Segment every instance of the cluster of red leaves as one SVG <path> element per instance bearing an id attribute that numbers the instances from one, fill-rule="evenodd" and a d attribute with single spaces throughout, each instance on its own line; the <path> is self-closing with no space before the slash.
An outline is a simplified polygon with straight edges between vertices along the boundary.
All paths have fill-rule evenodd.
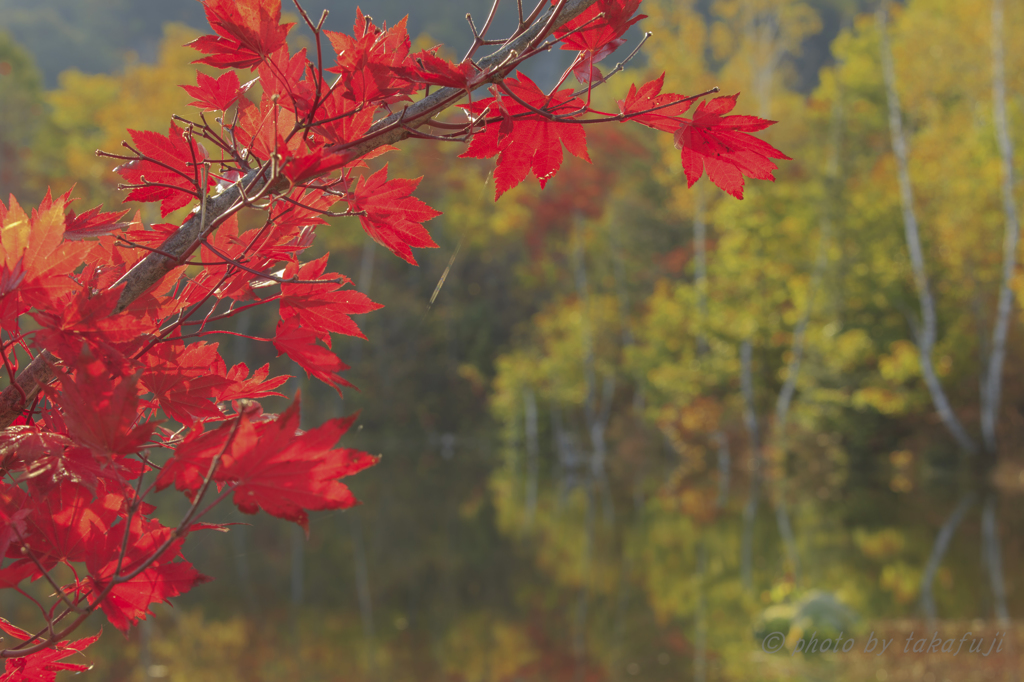
<path id="1" fill-rule="evenodd" d="M 665 74 L 641 87 L 631 86 L 625 100 L 619 101 L 620 111 L 643 125 L 666 132 L 673 132 L 676 148 L 681 150 L 682 165 L 690 187 L 700 178 L 705 170 L 713 183 L 739 200 L 743 198 L 744 176 L 759 179 L 774 180 L 773 171 L 778 168 L 770 159 L 790 159 L 786 155 L 766 142 L 748 134 L 768 127 L 775 122 L 751 116 L 722 116 L 734 108 L 738 95 L 719 97 L 700 103 L 692 119 L 681 116 L 689 109 L 694 99 L 672 94 L 661 94 Z"/>
<path id="2" fill-rule="evenodd" d="M 204 65 L 226 70 L 216 78 L 200 72 L 188 90 L 200 120 L 172 122 L 168 134 L 130 130 L 132 156 L 117 156 L 129 201 L 158 202 L 163 217 L 198 201 L 184 226 L 121 221 L 128 212 L 72 211 L 70 192 L 26 212 L 13 197 L 0 207 L 0 355 L 11 383 L 0 402 L 9 414 L 0 438 L 0 587 L 21 590 L 21 582 L 46 580 L 55 592 L 49 609 L 37 603 L 48 625 L 33 635 L 2 620 L 0 627 L 22 643 L 0 652 L 8 662 L 3 679 L 52 679 L 57 670 L 81 670 L 81 665 L 58 662 L 96 639 L 64 640 L 95 609 L 123 632 L 161 603 L 207 580 L 181 554 L 182 543 L 196 530 L 227 530 L 198 521 L 213 505 L 228 498 L 243 513 L 265 512 L 307 527 L 308 511 L 347 508 L 356 502 L 340 479 L 375 463 L 375 457 L 336 446 L 354 419 L 336 418 L 306 433 L 299 429 L 299 398 L 282 415 L 265 414 L 257 401 L 273 395 L 289 377 L 224 361 L 217 344 L 201 339 L 221 333 L 213 325 L 250 308 L 277 305 L 279 322 L 267 344 L 340 393 L 345 366 L 331 350 L 332 334 L 363 336 L 351 317 L 381 307 L 351 288 L 348 277 L 327 271 L 327 258 L 300 260 L 327 216 L 356 215 L 368 235 L 413 265 L 412 249 L 436 246 L 423 225 L 439 213 L 412 195 L 419 180 L 388 178 L 387 166 L 368 174 L 366 161 L 394 148 L 388 142 L 422 135 L 423 124 L 442 131 L 431 139 L 471 140 L 463 157 L 496 158 L 497 197 L 533 174 L 543 186 L 563 164 L 562 146 L 589 162 L 584 124 L 630 120 L 674 134 L 691 185 L 706 168 L 713 182 L 740 197 L 744 176 L 769 179 L 781 152 L 746 134 L 771 123 L 750 117 L 726 116 L 736 97 L 701 104 L 692 120 L 681 117 L 696 98 L 661 93 L 661 79 L 631 89 L 616 115 L 591 109 L 589 90 L 606 78 L 593 65 L 623 44 L 623 35 L 638 19 L 639 0 L 557 0 L 547 15 L 545 0 L 491 62 L 470 59 L 483 36 L 459 65 L 440 58 L 433 49 L 412 55 L 404 20 L 388 29 L 358 12 L 352 34 L 325 31 L 302 13 L 317 42 L 316 59 L 290 52 L 279 0 L 202 0 L 213 32 L 192 42 Z M 518 64 L 556 44 L 580 53 L 570 70 L 549 93 L 515 70 Z M 146 495 L 173 485 L 193 503 L 177 527 L 163 526 Z M 484 82 L 493 96 L 464 105 L 465 124 L 441 123 L 433 117 Z M 144 289 L 126 295 L 138 272 L 157 272 Z M 561 86 L 571 71 L 587 86 L 580 93 Z M 58 586 L 53 576 L 58 565 L 71 569 L 72 582 Z M 263 222 L 237 220 L 243 208 L 263 213 Z M 249 69 L 259 76 L 246 84 L 230 69 Z M 420 108 L 408 125 L 394 107 Z M 583 9 L 559 24 L 559 13 L 571 4 Z M 31 371 L 46 378 L 42 387 L 20 379 Z M 220 191 L 233 199 L 211 215 Z M 216 126 L 206 122 L 206 111 L 220 111 Z M 444 89 L 413 103 L 430 86 Z M 325 35 L 333 56 L 324 64 Z M 258 79 L 259 101 L 248 93 Z"/>

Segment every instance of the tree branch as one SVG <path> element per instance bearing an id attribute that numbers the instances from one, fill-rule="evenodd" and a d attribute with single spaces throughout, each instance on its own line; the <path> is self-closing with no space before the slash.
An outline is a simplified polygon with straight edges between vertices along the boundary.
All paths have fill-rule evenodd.
<path id="1" fill-rule="evenodd" d="M 251 203 L 253 194 L 270 193 L 281 188 L 282 182 L 276 179 L 270 187 L 266 186 L 269 167 L 263 167 L 250 172 L 225 191 L 200 203 L 186 222 L 155 251 L 138 263 L 113 286 L 124 286 L 113 314 L 121 313 L 134 301 L 178 265 L 198 246 L 200 237 L 212 233 L 218 224 L 242 206 Z M 467 90 L 445 87 L 414 103 L 402 111 L 377 121 L 362 139 L 349 144 L 335 146 L 326 151 L 343 152 L 353 161 L 385 145 L 390 145 L 411 137 L 414 129 L 426 123 L 441 110 L 448 108 L 467 94 Z M 549 10 L 545 17 L 535 20 L 529 28 L 508 42 L 503 47 L 479 62 L 481 69 L 496 69 L 472 89 L 500 81 L 507 75 L 506 69 L 497 67 L 529 50 L 530 46 L 552 30 L 577 17 L 597 0 L 569 0 Z M 7 387 L 0 396 L 0 429 L 7 428 L 35 398 L 41 388 L 56 378 L 50 366 L 57 360 L 45 349 L 19 374 L 16 384 Z M 560 9 L 556 22 L 552 21 L 555 9 Z"/>

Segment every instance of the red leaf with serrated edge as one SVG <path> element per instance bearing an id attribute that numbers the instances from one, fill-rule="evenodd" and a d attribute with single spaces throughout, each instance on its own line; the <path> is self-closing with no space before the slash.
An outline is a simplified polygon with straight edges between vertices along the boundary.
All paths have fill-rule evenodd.
<path id="1" fill-rule="evenodd" d="M 239 99 L 251 86 L 256 81 L 254 80 L 241 85 L 235 71 L 228 71 L 215 79 L 197 70 L 197 86 L 183 85 L 179 86 L 196 99 L 188 104 L 208 111 L 225 111 Z"/>
<path id="2" fill-rule="evenodd" d="M 281 171 L 296 185 L 321 176 L 349 164 L 350 159 L 346 155 L 326 153 L 322 147 L 309 154 L 294 157 L 288 160 Z"/>
<path id="3" fill-rule="evenodd" d="M 40 429 L 38 425 L 21 425 L 8 427 L 0 435 L 0 459 L 8 471 L 24 470 L 29 481 L 30 490 L 34 495 L 48 492 L 50 488 L 65 479 L 77 481 L 93 492 L 100 477 L 123 482 L 136 477 L 143 465 L 123 458 L 113 461 L 104 457 L 97 458 L 89 449 L 73 446 L 74 442 L 63 433 L 56 433 Z M 3 532 L 0 530 L 0 549 L 4 545 Z"/>
<path id="4" fill-rule="evenodd" d="M 214 397 L 231 386 L 232 382 L 224 376 L 226 365 L 217 350 L 217 344 L 193 343 L 186 346 L 179 340 L 172 339 L 160 344 L 142 358 L 147 367 L 141 378 L 142 383 L 153 392 L 167 416 L 187 426 L 191 425 L 197 420 L 217 420 L 225 418 L 213 401 Z"/>
<path id="5" fill-rule="evenodd" d="M 23 537 L 24 543 L 44 569 L 49 570 L 59 562 L 80 562 L 86 559 L 91 544 L 111 526 L 119 516 L 126 502 L 122 493 L 112 494 L 103 490 L 97 495 L 81 484 L 66 479 L 44 493 L 27 495 L 22 500 L 12 499 L 6 502 L 7 512 L 11 513 L 13 507 L 30 509 L 31 513 L 26 519 L 27 534 Z M 13 549 L 21 550 L 20 541 Z M 19 550 L 17 556 L 24 556 Z M 33 564 L 35 573 L 38 568 Z"/>
<path id="6" fill-rule="evenodd" d="M 84 649 L 96 642 L 100 638 L 99 634 L 74 641 L 61 641 L 48 648 L 36 652 L 27 656 L 4 659 L 4 672 L 0 677 L 0 682 L 51 682 L 55 680 L 57 671 L 66 671 L 82 672 L 91 669 L 91 664 L 60 662 L 70 656 L 82 653 Z M 0 627 L 13 636 L 21 638 L 6 627 L 7 621 L 0 619 Z M 25 633 L 24 641 L 30 639 L 29 633 Z"/>
<path id="7" fill-rule="evenodd" d="M 27 641 L 31 639 L 32 635 L 26 631 L 15 626 L 5 619 L 0 616 L 0 630 L 2 630 L 13 637 L 22 641 Z"/>
<path id="8" fill-rule="evenodd" d="M 473 75 L 480 72 L 469 60 L 460 64 L 455 64 L 435 55 L 438 47 L 412 54 L 405 65 L 393 67 L 393 72 L 407 80 L 420 83 L 460 89 L 468 89 Z"/>
<path id="9" fill-rule="evenodd" d="M 621 113 L 629 117 L 625 120 L 635 121 L 649 127 L 666 132 L 674 132 L 679 128 L 682 114 L 689 110 L 693 100 L 682 95 L 661 92 L 665 73 L 637 89 L 636 84 L 631 85 L 625 100 L 619 100 L 618 105 Z"/>
<path id="10" fill-rule="evenodd" d="M 101 212 L 101 205 L 76 216 L 74 210 L 69 210 L 65 218 L 64 240 L 80 240 L 85 238 L 111 234 L 115 231 L 125 229 L 133 224 L 129 222 L 117 222 L 131 210 L 129 209 L 116 212 Z"/>
<path id="11" fill-rule="evenodd" d="M 388 166 L 382 168 L 368 177 L 360 176 L 356 188 L 346 197 L 351 211 L 366 211 L 359 219 L 365 231 L 378 243 L 388 248 L 396 255 L 413 265 L 418 265 L 409 248 L 436 248 L 437 244 L 432 239 L 422 223 L 442 214 L 411 195 L 422 178 L 387 180 Z"/>
<path id="12" fill-rule="evenodd" d="M 304 48 L 300 50 L 291 57 L 286 44 L 265 59 L 259 67 L 259 81 L 263 89 L 261 100 L 261 109 L 268 110 L 275 102 L 274 96 L 277 95 L 276 106 L 283 107 L 300 117 L 305 116 L 309 111 L 316 89 L 316 79 Z M 290 130 L 281 130 L 284 134 Z"/>
<path id="13" fill-rule="evenodd" d="M 574 19 L 560 26 L 554 33 L 555 38 L 562 42 L 561 50 L 577 50 L 595 55 L 594 61 L 598 61 L 624 42 L 619 40 L 628 28 L 647 16 L 635 14 L 640 4 L 640 0 L 599 0 Z M 599 57 L 595 56 L 617 40 L 616 45 Z M 556 4 L 558 0 L 552 0 L 552 4 Z"/>
<path id="14" fill-rule="evenodd" d="M 25 518 L 31 514 L 31 509 L 25 508 L 10 512 L 0 507 L 0 564 L 6 555 L 13 541 L 16 548 L 20 549 L 21 543 L 20 538 L 24 537 L 27 533 Z"/>
<path id="15" fill-rule="evenodd" d="M 98 453 L 121 455 L 134 453 L 150 439 L 156 424 L 151 422 L 134 426 L 137 419 L 138 393 L 137 389 L 138 375 L 114 378 L 106 364 L 86 352 L 71 365 L 76 371 L 73 377 L 59 369 L 55 370 L 61 385 L 61 392 L 50 389 L 51 397 L 62 409 L 72 440 Z"/>
<path id="16" fill-rule="evenodd" d="M 150 614 L 149 606 L 155 603 L 167 603 L 171 598 L 187 592 L 193 587 L 211 580 L 208 576 L 201 574 L 188 562 L 181 559 L 180 547 L 186 537 L 181 536 L 171 542 L 159 557 L 138 574 L 126 581 L 117 583 L 100 603 L 100 607 L 112 625 L 126 634 L 130 626 Z M 124 537 L 127 523 L 123 522 L 92 540 L 87 552 L 86 565 L 89 571 L 90 604 L 95 604 L 114 576 L 130 574 L 156 554 L 156 550 L 171 538 L 172 529 L 161 524 L 156 520 L 134 515 L 131 520 L 126 543 Z"/>
<path id="17" fill-rule="evenodd" d="M 184 491 L 191 500 L 201 487 L 215 457 L 219 455 L 224 456 L 233 451 L 245 447 L 243 440 L 231 436 L 232 432 L 241 433 L 248 425 L 248 417 L 242 423 L 230 422 L 213 430 L 204 432 L 194 429 L 189 432 L 185 439 L 176 449 L 170 460 L 165 463 L 156 482 L 156 490 L 162 490 L 173 484 L 177 490 Z M 221 480 L 223 468 L 219 468 L 215 473 L 215 480 Z"/>
<path id="18" fill-rule="evenodd" d="M 260 508 L 274 516 L 298 523 L 308 533 L 308 511 L 347 508 L 358 503 L 347 487 L 336 479 L 353 474 L 376 463 L 377 459 L 365 453 L 350 449 L 333 449 L 357 416 L 333 419 L 313 430 L 303 433 L 299 429 L 300 402 L 298 396 L 294 403 L 274 421 L 254 425 L 244 431 L 241 427 L 236 437 L 242 440 L 246 447 L 233 449 L 226 458 L 222 475 L 234 488 L 233 501 L 242 513 L 255 514 Z"/>
<path id="19" fill-rule="evenodd" d="M 225 377 L 233 383 L 217 396 L 217 402 L 244 399 L 249 399 L 253 400 L 270 396 L 284 397 L 284 395 L 273 390 L 293 377 L 285 375 L 269 378 L 269 363 L 253 371 L 250 378 L 248 366 L 243 363 L 235 364 L 227 373 Z"/>
<path id="20" fill-rule="evenodd" d="M 0 589 L 16 588 L 20 582 L 29 578 L 35 572 L 36 568 L 30 559 L 25 558 L 14 562 L 0 570 Z"/>
<path id="21" fill-rule="evenodd" d="M 147 229 L 143 224 L 139 223 L 137 227 L 128 231 L 123 237 L 133 244 L 156 249 L 178 230 L 180 226 L 170 223 L 162 223 L 150 225 Z"/>
<path id="22" fill-rule="evenodd" d="M 0 242 L 0 258 L 7 267 L 6 286 L 11 287 L 17 280 L 17 296 L 5 297 L 4 315 L 17 315 L 34 306 L 38 309 L 49 309 L 55 302 L 70 294 L 76 287 L 71 274 L 81 266 L 83 254 L 90 246 L 66 241 L 64 237 L 66 207 L 70 200 L 68 192 L 54 200 L 48 189 L 46 195 L 38 208 L 29 217 L 11 196 L 11 208 L 2 220 L 3 232 Z"/>
<path id="23" fill-rule="evenodd" d="M 279 353 L 284 353 L 302 367 L 308 374 L 333 387 L 341 395 L 341 386 L 355 387 L 336 373 L 349 368 L 334 353 L 329 350 L 316 345 L 317 336 L 312 332 L 299 326 L 295 317 L 278 321 L 273 342 Z"/>
<path id="24" fill-rule="evenodd" d="M 299 430 L 299 398 L 275 420 L 253 423 L 245 412 L 238 417 L 239 422 L 226 423 L 215 430 L 187 438 L 165 467 L 157 481 L 157 488 L 162 489 L 173 483 L 178 489 L 193 493 L 199 488 L 215 457 L 221 454 L 221 463 L 214 476 L 214 480 L 233 489 L 235 503 L 242 512 L 252 514 L 261 509 L 272 515 L 298 523 L 307 529 L 307 511 L 345 508 L 357 503 L 351 493 L 338 479 L 355 473 L 375 463 L 377 459 L 362 452 L 332 448 L 357 416 L 331 420 L 322 426 L 305 433 Z"/>
<path id="25" fill-rule="evenodd" d="M 512 131 L 503 135 L 501 122 L 488 123 L 484 131 L 475 135 L 470 145 L 460 158 L 490 158 L 497 155 L 497 162 L 494 174 L 496 185 L 496 200 L 505 192 L 520 183 L 532 172 L 542 187 L 560 169 L 563 159 L 562 144 L 572 154 L 590 163 L 583 126 L 578 123 L 551 120 L 534 113 L 527 107 L 504 94 L 499 102 L 510 115 L 526 115 L 512 120 Z M 504 85 L 526 103 L 537 109 L 545 107 L 554 115 L 570 115 L 579 110 L 584 102 L 572 97 L 572 89 L 560 90 L 549 98 L 532 80 L 517 71 L 518 78 L 505 78 Z M 467 105 L 460 105 L 474 114 L 480 114 L 492 107 L 498 108 L 497 97 L 492 97 Z"/>
<path id="26" fill-rule="evenodd" d="M 188 141 L 185 137 L 185 130 L 172 123 L 167 137 L 151 131 L 128 130 L 140 153 L 152 159 L 137 159 L 118 166 L 115 170 L 131 184 L 160 183 L 156 185 L 134 188 L 123 201 L 161 201 L 161 215 L 164 216 L 196 199 L 196 177 L 203 178 L 200 172 L 197 177 L 196 169 L 206 158 L 205 150 L 194 140 Z M 207 183 L 207 189 L 215 185 L 217 180 L 209 176 Z"/>
<path id="27" fill-rule="evenodd" d="M 285 44 L 287 35 L 294 24 L 280 24 L 281 12 L 280 0 L 203 0 L 204 6 L 209 23 L 218 36 L 205 35 L 189 43 L 191 47 L 209 56 L 194 61 L 219 68 L 254 68 L 267 56 L 274 53 Z"/>
<path id="28" fill-rule="evenodd" d="M 423 86 L 398 77 L 393 68 L 409 65 L 408 60 L 411 42 L 406 26 L 405 18 L 389 29 L 381 30 L 367 20 L 358 8 L 353 36 L 331 31 L 325 31 L 337 56 L 337 65 L 327 71 L 340 74 L 343 96 L 356 102 L 384 102 L 391 103 L 409 99 L 409 95 Z"/>
<path id="29" fill-rule="evenodd" d="M 280 302 L 280 315 L 282 319 L 296 318 L 301 326 L 312 331 L 330 348 L 330 334 L 335 333 L 366 338 L 349 315 L 367 313 L 382 307 L 363 294 L 352 289 L 341 289 L 343 285 L 330 282 L 319 284 L 292 284 L 285 282 L 282 286 Z M 302 281 L 322 279 L 337 279 L 341 276 L 331 273 L 324 273 L 328 259 L 327 255 L 300 267 L 293 274 Z M 294 270 L 288 269 L 285 274 L 287 278 Z"/>
<path id="30" fill-rule="evenodd" d="M 579 82 L 586 84 L 599 81 L 603 78 L 602 71 L 595 65 L 620 46 L 625 43 L 625 39 L 617 39 L 610 42 L 595 52 L 591 51 L 586 51 L 582 52 L 578 55 L 573 68 L 573 72 Z"/>
<path id="31" fill-rule="evenodd" d="M 275 153 L 287 158 L 294 155 L 301 157 L 310 153 L 303 137 L 298 135 L 287 138 L 288 132 L 292 130 L 296 123 L 295 113 L 287 107 L 277 106 L 274 102 L 264 98 L 259 107 L 244 98 L 239 101 L 237 125 L 229 127 L 238 143 L 246 148 L 253 154 L 261 159 L 268 159 Z"/>
<path id="32" fill-rule="evenodd" d="M 675 144 L 681 151 L 682 165 L 690 187 L 698 180 L 705 169 L 713 183 L 739 200 L 743 197 L 744 176 L 774 181 L 773 171 L 778 168 L 770 159 L 791 159 L 771 145 L 747 133 L 764 129 L 776 122 L 752 116 L 723 116 L 735 107 L 738 94 L 702 102 L 694 114 L 692 121 L 683 118 L 683 124 L 675 133 Z"/>

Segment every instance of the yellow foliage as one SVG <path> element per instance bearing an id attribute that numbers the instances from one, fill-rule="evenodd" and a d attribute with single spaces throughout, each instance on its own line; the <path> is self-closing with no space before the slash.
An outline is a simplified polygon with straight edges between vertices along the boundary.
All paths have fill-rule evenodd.
<path id="1" fill-rule="evenodd" d="M 167 24 L 156 63 L 151 65 L 129 60 L 122 74 L 85 74 L 76 70 L 64 71 L 59 78 L 59 87 L 47 94 L 53 130 L 48 133 L 49 142 L 36 152 L 52 185 L 59 186 L 77 183 L 76 196 L 83 196 L 90 207 L 101 202 L 113 208 L 122 198 L 115 188 L 120 178 L 110 171 L 118 161 L 95 156 L 98 149 L 118 154 L 130 155 L 129 151 L 121 146 L 122 141 L 131 141 L 126 132 L 129 128 L 167 133 L 171 113 L 194 119 L 196 110 L 186 105 L 193 99 L 178 84 L 195 83 L 196 68 L 190 64 L 197 53 L 184 45 L 199 35 L 195 29 L 179 24 Z M 157 216 L 155 206 L 147 205 L 143 209 L 148 219 Z"/>
<path id="2" fill-rule="evenodd" d="M 898 561 L 883 567 L 879 585 L 884 589 L 891 592 L 898 603 L 907 604 L 914 602 L 919 596 L 921 577 L 921 570 L 902 561 Z"/>
<path id="3" fill-rule="evenodd" d="M 443 644 L 444 654 L 442 658 L 446 672 L 468 682 L 503 681 L 512 679 L 515 674 L 538 657 L 538 653 L 524 629 L 513 624 L 502 622 L 482 613 L 472 613 L 462 618 L 448 631 Z"/>
<path id="4" fill-rule="evenodd" d="M 863 554 L 870 559 L 882 561 L 893 558 L 903 551 L 905 544 L 904 534 L 896 528 L 886 528 L 873 532 L 858 527 L 853 534 L 854 542 Z"/>
<path id="5" fill-rule="evenodd" d="M 247 627 L 243 618 L 236 617 L 226 621 L 207 622 L 199 610 L 182 612 L 178 617 L 173 630 L 154 637 L 151 646 L 156 665 L 170 682 L 231 682 L 245 679 L 241 664 L 248 640 Z M 151 668 L 150 676 L 157 677 L 153 672 Z"/>
<path id="6" fill-rule="evenodd" d="M 907 340 L 902 340 L 891 343 L 890 353 L 881 355 L 878 362 L 879 373 L 885 380 L 898 384 L 905 383 L 909 380 L 920 377 L 920 359 L 916 345 Z"/>

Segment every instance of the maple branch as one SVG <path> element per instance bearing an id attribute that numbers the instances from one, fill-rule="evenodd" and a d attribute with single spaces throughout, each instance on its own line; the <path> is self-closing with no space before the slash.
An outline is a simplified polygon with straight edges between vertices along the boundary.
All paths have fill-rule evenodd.
<path id="1" fill-rule="evenodd" d="M 648 30 L 632 52 L 624 59 L 616 64 L 614 68 L 596 82 L 590 82 L 586 88 L 582 88 L 574 92 L 572 96 L 577 97 L 585 92 L 590 92 L 595 87 L 599 86 L 606 82 L 614 75 L 622 71 L 626 65 L 637 55 L 642 47 L 653 34 Z M 712 92 L 719 92 L 716 86 L 713 90 L 694 97 L 703 96 Z"/>
<path id="2" fill-rule="evenodd" d="M 174 256 L 157 248 L 150 247 L 127 239 L 120 235 L 116 235 L 115 240 L 116 242 L 125 244 L 125 248 L 141 249 L 162 255 L 168 258 L 174 258 Z M 188 263 L 192 265 L 197 263 Z"/>
<path id="3" fill-rule="evenodd" d="M 7 347 L 12 344 L 9 343 L 0 350 L 0 355 L 2 355 L 4 365 L 7 371 L 12 386 L 16 387 L 21 399 L 23 403 L 27 401 L 27 396 L 23 388 L 17 383 L 15 370 L 11 364 L 7 354 Z"/>
<path id="4" fill-rule="evenodd" d="M 146 180 L 144 176 L 140 176 L 142 182 L 138 184 L 119 183 L 116 187 L 119 190 L 143 189 L 150 187 L 161 187 L 167 189 L 178 191 L 188 194 L 194 198 L 199 200 L 200 196 L 197 192 L 188 190 L 187 189 L 166 183 L 152 182 Z"/>
<path id="5" fill-rule="evenodd" d="M 130 163 L 136 161 L 146 161 L 162 167 L 174 173 L 191 182 L 194 182 L 193 178 L 184 173 L 180 170 L 170 165 L 141 153 L 124 140 L 121 145 L 136 154 L 136 157 L 130 157 L 116 156 L 100 150 L 96 150 L 96 156 L 109 156 L 116 158 L 128 159 Z M 177 186 L 169 185 L 172 188 Z"/>
<path id="6" fill-rule="evenodd" d="M 390 145 L 408 138 L 410 134 L 396 123 L 400 120 L 399 114 L 394 114 L 376 122 L 361 140 L 332 147 L 325 151 L 346 151 L 354 160 L 384 145 Z M 453 104 L 466 94 L 466 89 L 445 87 L 409 106 L 404 121 L 407 126 L 415 128 L 427 122 L 435 114 Z M 511 57 L 517 57 L 527 50 L 533 40 L 547 34 L 548 24 L 533 23 L 527 30 L 487 57 L 480 60 L 479 65 L 483 71 L 494 69 Z M 564 5 L 559 16 L 560 24 L 567 23 L 581 14 L 598 0 L 567 0 Z M 471 89 L 476 90 L 486 84 L 500 82 L 507 74 L 502 69 L 491 72 Z M 534 13 L 538 13 L 543 7 L 542 3 Z"/>
<path id="7" fill-rule="evenodd" d="M 330 284 L 344 284 L 344 281 L 339 279 L 317 280 L 302 280 L 295 277 L 287 279 L 276 276 L 270 273 L 266 273 L 247 267 L 237 260 L 223 253 L 204 240 L 203 245 L 210 250 L 216 255 L 224 259 L 222 263 L 217 263 L 214 265 L 227 265 L 238 268 L 263 279 L 272 281 L 281 284 L 317 284 L 321 283 Z"/>
<path id="8" fill-rule="evenodd" d="M 234 156 L 236 151 L 234 146 L 230 145 L 219 136 L 214 129 L 210 127 L 205 118 L 205 112 L 200 112 L 199 115 L 203 125 L 199 128 L 201 137 L 212 143 L 222 150 L 231 154 Z M 193 121 L 177 114 L 171 114 L 172 120 L 176 120 L 193 126 L 197 125 Z M 98 149 L 97 154 L 101 155 Z"/>
<path id="9" fill-rule="evenodd" d="M 270 338 L 264 338 L 226 330 L 214 330 L 210 331 L 199 331 L 187 334 L 183 334 L 179 337 L 177 337 L 173 340 L 200 337 L 214 335 L 229 335 L 237 337 L 244 338 L 254 341 L 270 343 L 274 340 Z M 204 320 L 203 325 L 207 322 L 223 318 L 219 316 L 210 320 Z M 159 342 L 167 342 L 172 341 L 169 339 L 163 339 Z"/>
<path id="10" fill-rule="evenodd" d="M 485 37 L 489 30 L 501 0 L 493 0 L 489 14 L 486 20 L 482 31 L 478 32 L 471 16 L 468 12 L 466 18 L 469 24 L 474 37 L 474 42 L 462 60 L 462 64 L 472 56 L 480 46 L 488 44 L 500 44 L 505 41 L 486 41 Z"/>
<path id="11" fill-rule="evenodd" d="M 367 215 L 366 210 L 352 211 L 351 209 L 341 212 L 331 211 L 310 206 L 288 196 L 282 196 L 281 199 L 286 202 L 294 204 L 307 210 L 321 214 L 328 217 L 338 217 L 361 216 Z M 341 197 L 339 200 L 343 200 L 340 192 L 329 192 L 330 194 Z M 309 189 L 323 189 L 319 187 L 313 187 Z M 309 186 L 301 185 L 301 186 L 309 188 Z"/>
<path id="12" fill-rule="evenodd" d="M 168 537 L 154 553 L 129 573 L 122 575 L 116 575 L 112 578 L 108 590 L 117 584 L 131 580 L 149 567 L 175 542 L 185 535 L 201 503 L 213 480 L 213 476 L 227 450 L 231 445 L 237 433 L 243 413 L 239 413 L 223 446 L 213 458 L 205 478 L 188 511 L 176 528 L 170 533 Z"/>
<path id="13" fill-rule="evenodd" d="M 317 59 L 317 68 L 314 74 L 314 86 L 315 94 L 313 102 L 310 108 L 310 112 L 315 112 L 319 106 L 322 86 L 324 80 L 322 54 L 321 31 L 323 25 L 329 14 L 328 10 L 324 9 L 317 24 L 314 25 L 307 13 L 298 0 L 293 0 L 296 7 L 308 27 L 314 35 L 316 45 Z"/>
<path id="14" fill-rule="evenodd" d="M 77 604 L 72 604 L 63 591 L 56 583 L 53 579 L 50 573 L 40 562 L 33 551 L 28 547 L 16 526 L 12 524 L 11 527 L 21 544 L 22 550 L 31 560 L 36 567 L 60 598 L 69 608 L 77 612 L 78 611 Z M 44 612 L 40 604 L 40 610 Z"/>
<path id="15" fill-rule="evenodd" d="M 203 201 L 202 211 L 196 209 L 185 223 L 160 246 L 161 253 L 153 252 L 130 269 L 114 286 L 122 286 L 121 295 L 112 313 L 118 314 L 175 268 L 199 245 L 201 237 L 210 233 L 230 215 L 251 202 L 247 195 L 254 190 L 259 197 L 282 186 L 279 178 L 268 177 L 269 166 L 265 165 L 250 171 L 240 180 L 219 194 Z M 438 112 L 449 107 L 466 95 L 466 89 L 445 87 L 412 104 L 400 113 L 378 120 L 360 140 L 325 148 L 327 152 L 344 152 L 352 161 L 379 148 L 412 137 L 408 128 L 417 128 L 426 123 Z M 540 3 L 529 18 L 530 26 L 511 39 L 502 47 L 479 62 L 480 69 L 491 72 L 469 89 L 475 90 L 489 83 L 500 82 L 507 74 L 505 63 L 531 50 L 555 28 L 576 18 L 598 0 L 561 0 L 554 8 L 549 7 L 547 20 L 537 22 L 545 4 Z M 17 380 L 0 394 L 0 430 L 11 425 L 28 402 L 38 396 L 39 389 L 55 378 L 50 365 L 58 360 L 45 349 L 19 373 Z M 173 259 L 163 254 L 173 254 Z"/>
<path id="16" fill-rule="evenodd" d="M 256 302 L 235 308 L 233 306 L 221 314 L 203 321 L 185 320 L 180 323 L 180 326 L 193 325 L 200 325 L 221 320 L 230 318 L 245 310 L 279 300 L 281 295 L 277 294 L 265 299 L 260 299 Z M 255 339 L 257 337 L 247 337 Z"/>
<path id="17" fill-rule="evenodd" d="M 68 635 L 80 626 L 102 603 L 116 585 L 131 580 L 148 568 L 175 542 L 185 535 L 199 506 L 213 479 L 213 475 L 223 456 L 233 441 L 236 434 L 242 417 L 241 412 L 235 421 L 223 447 L 212 460 L 205 478 L 186 515 L 168 537 L 154 553 L 127 574 L 119 575 L 120 567 L 124 552 L 123 547 L 117 570 L 93 602 L 80 609 L 78 605 L 89 596 L 85 595 L 76 601 L 75 606 L 69 606 L 57 618 L 48 621 L 46 628 L 13 649 L 0 650 L 0 659 L 14 656 L 23 657 L 44 649 Z M 53 633 L 53 626 L 73 611 L 80 612 L 79 617 L 59 633 Z M 125 524 L 125 542 L 130 532 L 130 520 L 136 506 L 142 502 L 137 496 L 136 503 L 129 507 L 128 519 Z M 49 632 L 49 636 L 35 645 L 24 648 L 27 643 L 41 638 L 44 632 Z M 200 516 L 208 512 L 208 507 Z"/>

